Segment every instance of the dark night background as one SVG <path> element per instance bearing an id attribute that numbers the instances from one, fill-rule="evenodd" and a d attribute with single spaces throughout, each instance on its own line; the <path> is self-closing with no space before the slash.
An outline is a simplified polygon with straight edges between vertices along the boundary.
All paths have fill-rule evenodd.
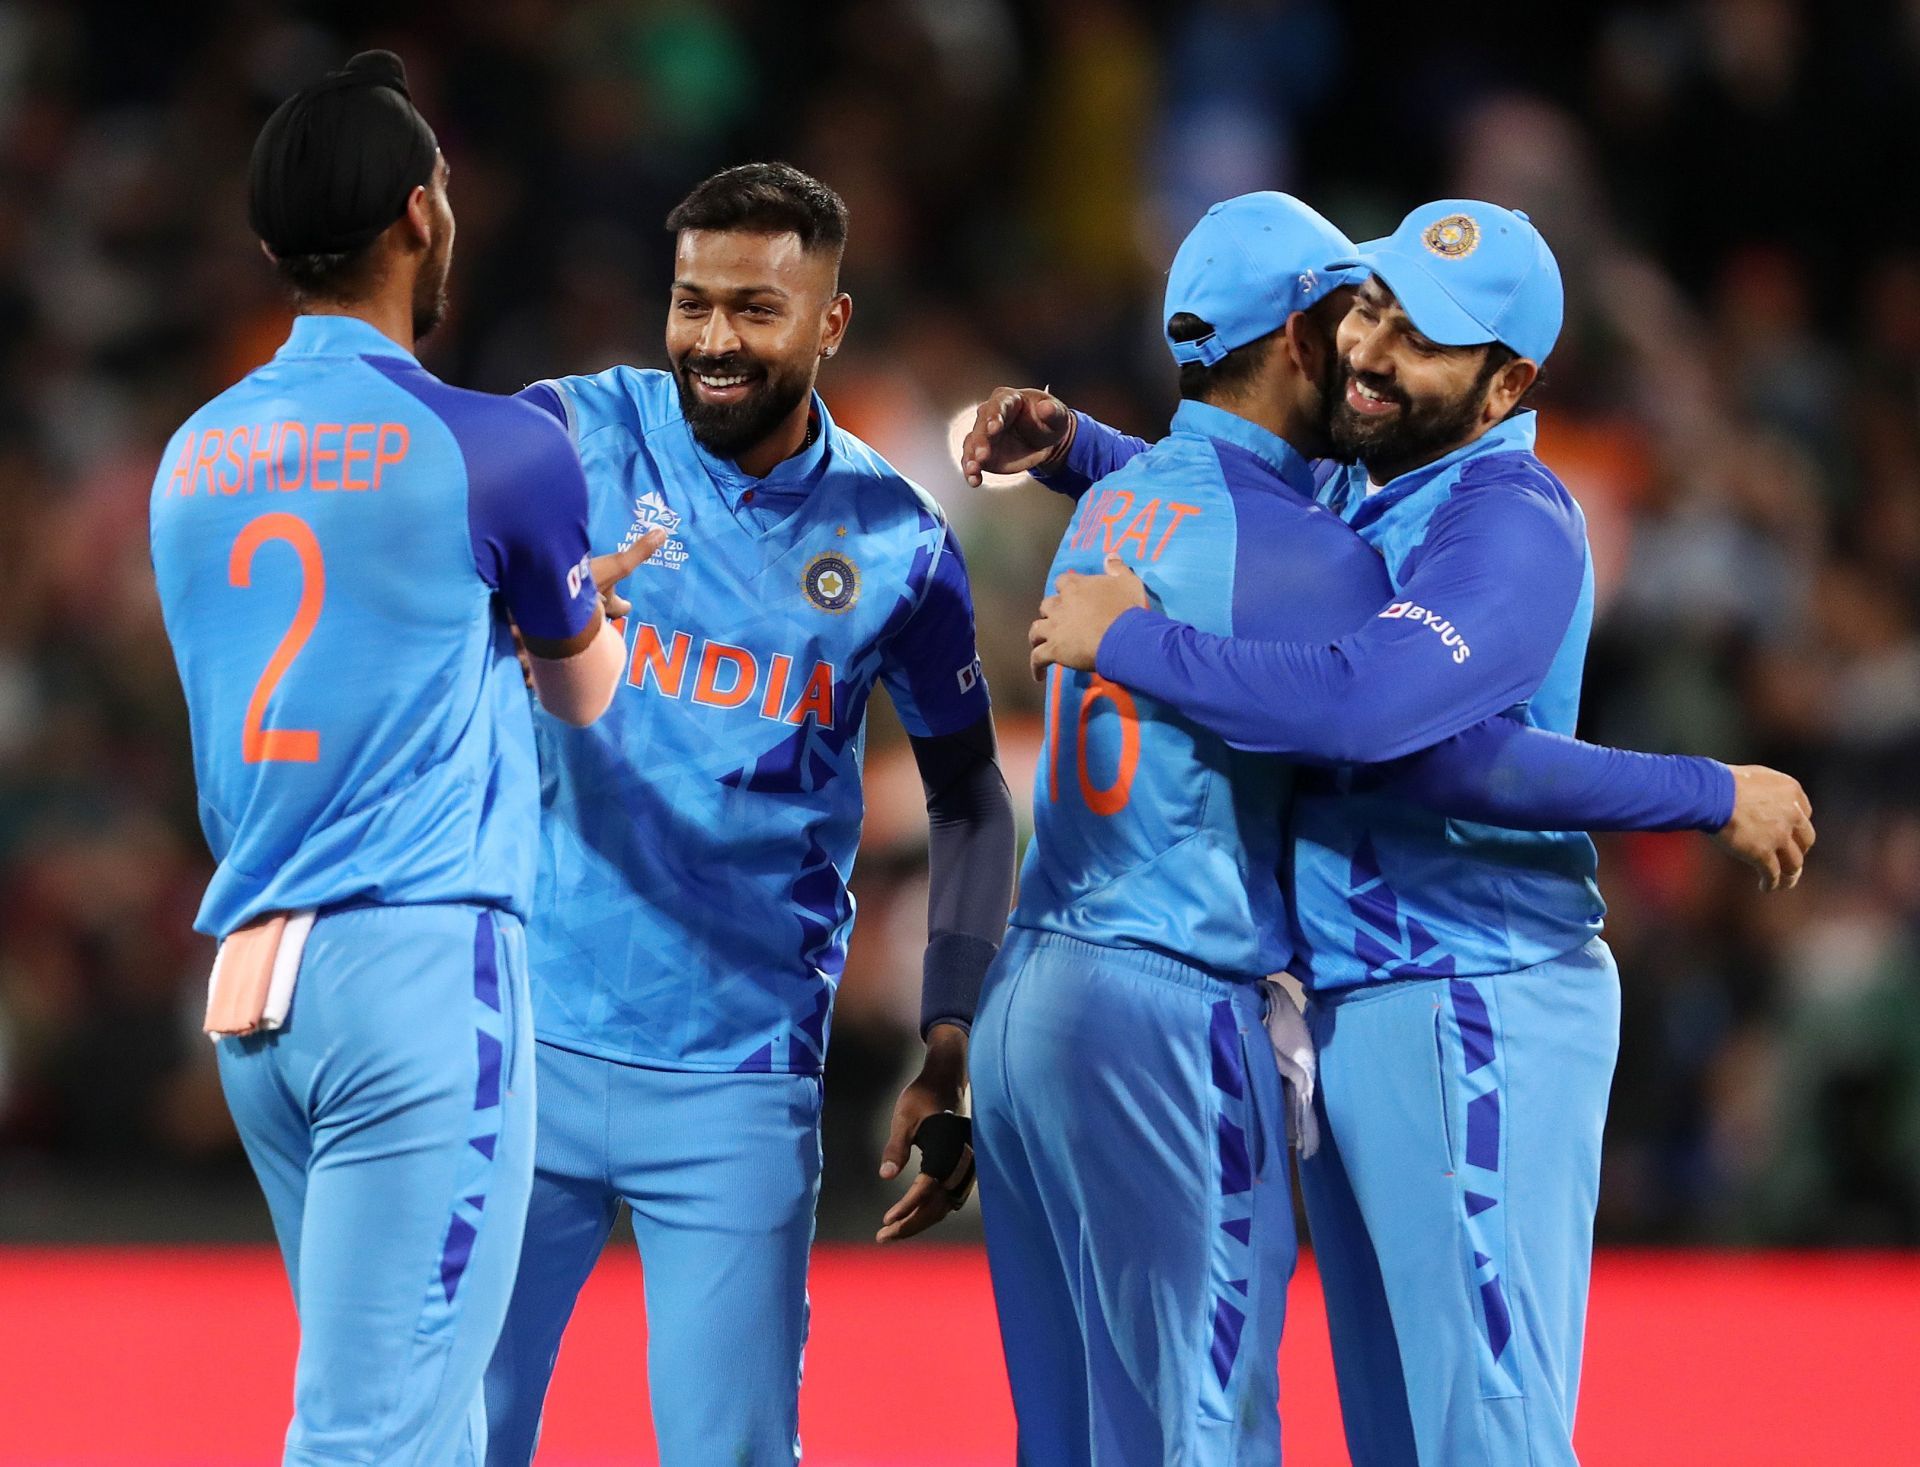
<path id="1" fill-rule="evenodd" d="M 853 210 L 851 342 L 821 381 L 835 414 L 946 503 L 968 552 L 1015 799 L 1024 807 L 1038 724 L 1023 635 L 1064 509 L 1032 486 L 970 491 L 951 466 L 952 419 L 996 382 L 1039 383 L 1131 430 L 1156 434 L 1171 407 L 1173 374 L 1155 335 L 1161 273 L 1179 237 L 1210 201 L 1255 187 L 1287 188 L 1365 239 L 1426 198 L 1469 194 L 1529 210 L 1557 251 L 1569 284 L 1569 321 L 1542 397 L 1542 450 L 1589 513 L 1601 590 L 1582 732 L 1618 743 L 1779 764 L 1808 784 L 1822 839 L 1802 888 L 1770 899 L 1696 836 L 1607 840 L 1601 872 L 1627 995 L 1600 1224 L 1611 1240 L 1915 1245 L 1920 1227 L 1920 367 L 1920 3 L 1334 4 L 1327 0 L 565 4 L 125 5 L 0 1 L 0 1238 L 265 1236 L 266 1222 L 196 1028 L 210 948 L 188 925 L 210 865 L 196 825 L 184 716 L 145 560 L 145 499 L 162 441 L 179 419 L 277 347 L 287 314 L 244 226 L 243 169 L 255 130 L 277 98 L 365 45 L 400 50 L 453 169 L 456 312 L 424 359 L 450 381 L 493 390 L 622 361 L 658 364 L 669 255 L 665 211 L 706 172 L 754 157 L 787 157 L 839 188 Z M 824 1235 L 868 1234 L 887 1195 L 872 1178 L 886 1107 L 910 1065 L 924 902 L 924 822 L 913 768 L 887 710 L 876 707 L 856 934 L 830 1064 Z"/>

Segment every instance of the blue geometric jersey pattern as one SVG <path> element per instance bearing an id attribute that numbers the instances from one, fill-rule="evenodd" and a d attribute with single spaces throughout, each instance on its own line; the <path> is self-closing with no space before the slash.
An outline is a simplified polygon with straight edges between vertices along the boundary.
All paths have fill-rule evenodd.
<path id="1" fill-rule="evenodd" d="M 522 395 L 568 424 L 587 475 L 594 546 L 609 551 L 659 526 L 669 541 L 622 589 L 634 607 L 624 629 L 630 667 L 609 713 L 585 731 L 539 716 L 542 812 L 538 897 L 528 934 L 539 1039 L 614 1061 L 671 1069 L 819 1072 L 855 907 L 847 889 L 862 821 L 862 761 L 867 698 L 883 681 L 908 732 L 927 737 L 961 730 L 988 715 L 963 558 L 935 501 L 833 422 L 816 396 L 814 441 L 759 480 L 705 451 L 690 433 L 670 374 L 619 366 L 601 374 L 535 384 Z"/>
<path id="2" fill-rule="evenodd" d="M 1583 833 L 1519 831 L 1446 818 L 1387 796 L 1338 794 L 1338 779 L 1329 793 L 1303 792 L 1293 811 L 1295 910 L 1311 957 L 1300 977 L 1325 990 L 1381 980 L 1511 973 L 1577 950 L 1600 932 L 1604 916 L 1593 841 Z M 1397 598 L 1405 588 L 1430 605 L 1396 598 L 1381 617 L 1424 621 L 1439 646 L 1454 646 L 1448 669 L 1471 673 L 1475 659 L 1513 669 L 1533 693 L 1500 712 L 1530 726 L 1570 735 L 1575 726 L 1595 589 L 1583 515 L 1576 501 L 1533 454 L 1535 415 L 1526 412 L 1493 428 L 1473 443 L 1368 495 L 1363 469 L 1326 473 L 1320 495 L 1383 557 Z M 1462 568 L 1429 591 L 1415 577 L 1441 544 Z"/>
<path id="3" fill-rule="evenodd" d="M 538 800 L 532 719 L 511 644 L 507 611 L 534 635 L 562 640 L 583 631 L 593 616 L 582 477 L 564 432 L 524 403 L 446 387 L 379 330 L 355 318 L 301 315 L 279 354 L 193 414 L 170 440 L 150 497 L 150 546 L 164 617 L 188 704 L 203 829 L 218 864 L 195 926 L 221 938 L 260 914 L 358 901 L 392 904 L 476 902 L 527 915 L 532 897 Z"/>
<path id="4" fill-rule="evenodd" d="M 1386 559 L 1393 595 L 1355 631 L 1333 641 L 1226 638 L 1153 612 L 1127 611 L 1101 639 L 1097 667 L 1112 680 L 1175 702 L 1238 749 L 1365 766 L 1457 744 L 1465 731 L 1513 728 L 1563 735 L 1573 728 L 1593 600 L 1592 569 L 1580 507 L 1532 452 L 1535 420 L 1529 411 L 1495 427 L 1473 443 L 1370 494 L 1361 470 L 1316 465 L 1317 494 Z M 1301 937 L 1296 975 L 1322 989 L 1400 978 L 1509 973 L 1577 949 L 1598 932 L 1604 913 L 1587 836 L 1528 829 L 1546 816 L 1620 828 L 1717 828 L 1731 813 L 1731 777 L 1706 761 L 1650 758 L 1557 739 L 1524 748 L 1503 737 L 1482 770 L 1496 785 L 1477 792 L 1460 785 L 1474 761 L 1428 770 L 1427 790 L 1476 795 L 1474 806 L 1510 817 L 1511 829 L 1428 813 L 1379 788 L 1368 770 L 1302 775 L 1294 806 L 1294 905 Z M 1081 415 L 1065 469 L 1049 482 L 1072 495 L 1146 450 L 1146 444 Z M 1522 766 L 1532 769 L 1539 786 L 1513 783 Z"/>
<path id="5" fill-rule="evenodd" d="M 1035 836 L 1027 852 L 1013 926 L 1056 932 L 1101 945 L 1152 949 L 1230 979 L 1250 980 L 1288 967 L 1294 953 L 1282 882 L 1292 765 L 1273 757 L 1239 752 L 1163 704 L 1085 673 L 1055 667 L 1047 681 L 1045 734 L 1034 794 Z M 1066 570 L 1098 574 L 1108 553 L 1117 553 L 1139 572 L 1167 616 L 1222 635 L 1329 642 L 1359 626 L 1388 598 L 1389 586 L 1380 558 L 1314 498 L 1310 466 L 1284 440 L 1236 415 L 1196 401 L 1179 407 L 1170 435 L 1083 494 L 1047 577 L 1049 586 Z"/>

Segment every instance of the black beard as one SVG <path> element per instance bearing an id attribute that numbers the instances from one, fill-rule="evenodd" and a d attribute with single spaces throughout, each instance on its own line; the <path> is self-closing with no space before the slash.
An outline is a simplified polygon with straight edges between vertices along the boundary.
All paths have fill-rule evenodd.
<path id="1" fill-rule="evenodd" d="M 1331 421 L 1344 389 L 1344 362 L 1330 351 L 1320 377 L 1321 409 L 1317 417 L 1316 427 L 1325 452 L 1309 454 L 1308 457 L 1326 457 L 1342 463 L 1352 463 L 1352 457 L 1342 450 L 1333 434 Z"/>
<path id="2" fill-rule="evenodd" d="M 1463 395 L 1449 400 L 1416 402 L 1384 380 L 1355 372 L 1343 359 L 1339 364 L 1331 400 L 1329 431 L 1336 459 L 1389 466 L 1420 465 L 1442 455 L 1466 438 L 1484 404 L 1488 379 L 1481 375 Z M 1365 416 L 1349 406 L 1346 400 L 1347 385 L 1357 376 L 1368 387 L 1400 405 L 1400 412 L 1384 422 Z"/>
<path id="3" fill-rule="evenodd" d="M 737 356 L 715 359 L 688 357 L 675 366 L 675 380 L 683 413 L 698 443 L 719 458 L 735 459 L 767 438 L 808 395 L 812 383 L 804 371 L 773 372 Z M 693 380 L 696 370 L 711 376 L 735 375 L 743 371 L 762 371 L 761 379 L 739 403 L 714 405 L 700 397 Z"/>
<path id="4" fill-rule="evenodd" d="M 424 339 L 443 323 L 450 309 L 450 300 L 444 282 L 441 287 L 427 300 L 416 299 L 413 311 L 413 329 L 416 340 Z"/>
<path id="5" fill-rule="evenodd" d="M 417 279 L 412 309 L 412 324 L 415 340 L 424 339 L 443 323 L 450 309 L 448 282 L 450 271 L 450 252 L 436 263 L 430 259 Z"/>

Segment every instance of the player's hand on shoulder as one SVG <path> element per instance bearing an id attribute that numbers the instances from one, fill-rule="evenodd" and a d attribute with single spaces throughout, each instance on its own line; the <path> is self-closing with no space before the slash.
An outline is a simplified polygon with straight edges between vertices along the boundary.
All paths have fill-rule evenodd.
<path id="1" fill-rule="evenodd" d="M 896 1103 L 880 1169 L 882 1180 L 892 1180 L 905 1170 L 923 1122 L 957 1111 L 965 1095 L 967 1034 L 955 1025 L 936 1025 L 929 1034 L 927 1054 L 919 1074 L 905 1087 Z M 972 1160 L 969 1146 L 963 1161 L 956 1161 L 940 1175 L 922 1169 L 899 1199 L 885 1213 L 875 1240 L 884 1243 L 915 1236 L 937 1224 L 963 1203 L 972 1181 Z"/>
<path id="2" fill-rule="evenodd" d="M 1116 556 L 1106 558 L 1105 573 L 1098 576 L 1067 572 L 1057 580 L 1055 593 L 1041 601 L 1039 618 L 1030 626 L 1030 666 L 1036 681 L 1044 678 L 1047 666 L 1057 664 L 1083 671 L 1094 672 L 1096 655 L 1104 634 L 1126 610 L 1150 608 L 1151 596 L 1144 582 Z"/>
<path id="3" fill-rule="evenodd" d="M 1044 389 L 997 387 L 977 407 L 973 424 L 961 443 L 961 469 L 969 484 L 979 487 L 986 473 L 1010 475 L 1045 471 L 1062 460 L 1071 443 L 1077 419 L 1063 401 Z"/>
<path id="4" fill-rule="evenodd" d="M 1771 891 L 1796 886 L 1815 840 L 1811 804 L 1801 784 L 1791 776 L 1763 766 L 1730 766 L 1735 782 L 1735 803 L 1732 818 L 1713 837 L 1724 849 L 1759 872 L 1761 890 Z"/>
<path id="5" fill-rule="evenodd" d="M 631 610 L 631 603 L 617 593 L 614 588 L 662 547 L 668 539 L 666 529 L 651 529 L 625 550 L 593 557 L 590 566 L 605 616 L 610 620 L 626 616 Z"/>

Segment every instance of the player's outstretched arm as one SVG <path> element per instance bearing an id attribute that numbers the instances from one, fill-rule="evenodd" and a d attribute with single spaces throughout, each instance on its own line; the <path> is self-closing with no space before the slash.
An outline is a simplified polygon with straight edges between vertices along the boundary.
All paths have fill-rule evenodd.
<path id="1" fill-rule="evenodd" d="M 518 403 L 469 395 L 468 519 L 476 569 L 504 603 L 529 680 L 545 709 L 568 722 L 580 726 L 594 721 L 610 704 L 621 672 L 621 640 L 607 623 L 597 572 L 622 577 L 657 547 L 643 541 L 621 557 L 592 558 L 589 547 L 587 489 L 581 464 L 565 431 L 549 418 Z"/>
<path id="2" fill-rule="evenodd" d="M 997 387 L 976 407 L 974 422 L 961 444 L 960 467 L 969 484 L 981 485 L 984 474 L 1032 474 L 1058 492 L 1077 498 L 1092 484 L 1149 447 L 1145 440 L 1121 433 L 1087 415 L 1073 411 L 1046 389 Z"/>
<path id="3" fill-rule="evenodd" d="M 1353 789 L 1393 796 L 1455 818 L 1523 830 L 1636 831 L 1697 830 L 1712 833 L 1725 850 L 1758 871 L 1762 890 L 1796 886 L 1815 838 L 1810 802 L 1797 779 L 1761 766 L 1730 767 L 1711 759 L 1647 754 L 1596 745 L 1495 717 L 1404 759 L 1354 770 Z"/>
<path id="4" fill-rule="evenodd" d="M 1526 830 L 1704 830 L 1759 873 L 1766 890 L 1796 883 L 1814 834 L 1805 794 L 1791 777 L 1754 766 L 1731 770 L 1716 761 L 1635 753 L 1586 744 L 1485 714 L 1526 697 L 1555 649 L 1558 622 L 1550 615 L 1528 624 L 1486 613 L 1467 624 L 1494 626 L 1495 636 L 1476 641 L 1411 598 L 1394 603 L 1355 635 L 1328 646 L 1214 636 L 1151 612 L 1147 589 L 1120 561 L 1110 558 L 1104 576 L 1065 576 L 1029 633 L 1036 677 L 1051 663 L 1095 671 L 1169 703 L 1237 745 L 1315 761 L 1377 766 L 1370 777 L 1396 796 L 1458 818 Z M 1428 586 L 1444 585 L 1463 559 L 1472 573 L 1457 577 L 1443 604 L 1495 608 L 1515 598 L 1506 581 L 1474 566 L 1475 537 L 1457 537 L 1453 553 L 1422 569 Z M 1541 563 L 1551 570 L 1566 544 L 1534 515 Z M 1521 591 L 1568 600 L 1565 573 L 1543 584 L 1518 576 Z M 1127 656 L 1112 656 L 1116 640 L 1138 639 Z M 1296 705 L 1312 693 L 1313 722 Z"/>
<path id="5" fill-rule="evenodd" d="M 889 1181 L 903 1171 L 921 1127 L 932 1117 L 959 1110 L 964 1099 L 968 1032 L 982 981 L 1003 936 L 1013 882 L 1016 843 L 1012 802 L 1000 769 L 990 716 L 953 734 L 910 737 L 926 794 L 929 823 L 929 941 L 924 961 L 922 1023 L 927 1049 L 922 1069 L 897 1100 L 880 1172 Z M 963 1201 L 970 1181 L 970 1161 L 931 1165 L 932 1147 L 923 1150 L 927 1165 L 883 1218 L 877 1238 L 883 1242 L 910 1237 L 936 1224 Z"/>
<path id="6" fill-rule="evenodd" d="M 665 543 L 665 530 L 650 531 L 626 550 L 590 559 L 590 575 L 599 600 L 591 624 L 575 637 L 556 643 L 515 631 L 528 656 L 524 665 L 530 685 L 543 708 L 568 723 L 581 728 L 597 720 L 610 705 L 625 667 L 625 643 L 612 622 L 630 611 L 630 605 L 613 588 Z"/>

